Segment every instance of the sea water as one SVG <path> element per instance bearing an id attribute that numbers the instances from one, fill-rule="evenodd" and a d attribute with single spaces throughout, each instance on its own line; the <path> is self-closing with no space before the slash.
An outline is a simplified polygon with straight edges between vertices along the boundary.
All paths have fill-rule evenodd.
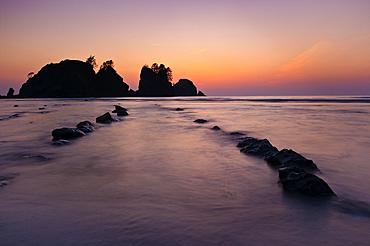
<path id="1" fill-rule="evenodd" d="M 0 99 L 0 176 L 15 177 L 2 182 L 0 189 L 0 245 L 370 245 L 370 97 L 353 97 L 213 97 L 62 99 Z M 339 198 L 325 199 L 286 193 L 278 181 L 278 171 L 259 158 L 242 154 L 236 146 L 242 135 L 229 135 L 235 131 L 257 138 L 266 138 L 279 149 L 292 149 L 315 162 L 321 171 L 315 174 L 325 180 Z M 51 130 L 63 127 L 75 127 L 77 123 L 87 120 L 94 122 L 96 117 L 113 110 L 116 104 L 128 109 L 129 116 L 112 116 L 119 120 L 110 124 L 98 124 L 99 128 L 83 137 L 71 140 L 71 145 L 59 146 L 52 145 Z M 208 120 L 205 124 L 194 123 L 199 118 Z M 216 125 L 220 127 L 219 131 L 211 129 Z"/>

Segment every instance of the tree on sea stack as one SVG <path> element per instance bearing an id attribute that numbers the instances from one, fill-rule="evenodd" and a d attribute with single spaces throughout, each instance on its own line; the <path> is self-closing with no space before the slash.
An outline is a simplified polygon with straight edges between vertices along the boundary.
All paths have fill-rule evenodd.
<path id="1" fill-rule="evenodd" d="M 91 64 L 89 65 L 93 66 L 94 71 L 98 66 L 96 62 L 95 56 L 93 56 L 89 55 L 91 56 L 87 58 L 86 63 Z"/>
<path id="2" fill-rule="evenodd" d="M 108 67 L 114 68 L 114 62 L 111 60 L 106 60 L 108 61 L 103 62 L 102 66 L 101 64 L 100 70 L 107 70 Z"/>

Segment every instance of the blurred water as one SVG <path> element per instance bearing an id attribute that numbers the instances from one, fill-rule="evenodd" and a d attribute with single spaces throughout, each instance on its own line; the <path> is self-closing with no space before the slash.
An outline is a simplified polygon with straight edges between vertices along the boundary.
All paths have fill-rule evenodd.
<path id="1" fill-rule="evenodd" d="M 12 175 L 17 176 L 0 189 L 0 245 L 243 245 L 367 245 L 370 240 L 370 182 L 369 152 L 370 142 L 370 97 L 230 97 L 180 98 L 146 98 L 84 99 L 40 99 L 0 100 L 0 176 Z M 279 149 L 290 148 L 314 161 L 323 173 L 316 174 L 327 182 L 339 197 L 333 200 L 301 197 L 285 193 L 279 184 L 277 171 L 269 167 L 263 160 L 240 153 L 236 145 L 240 136 L 229 135 L 235 130 L 254 137 L 266 138 Z M 72 140 L 72 145 L 52 146 L 51 131 L 56 128 L 75 126 L 78 122 L 86 120 L 95 121 L 96 117 L 114 109 L 116 103 L 128 109 L 129 116 L 117 117 L 120 121 L 107 125 L 99 124 L 100 128 L 84 137 Z M 209 123 L 197 124 L 192 121 L 199 118 L 207 119 Z M 222 131 L 210 130 L 217 124 Z M 179 107 L 185 111 L 175 111 Z"/>

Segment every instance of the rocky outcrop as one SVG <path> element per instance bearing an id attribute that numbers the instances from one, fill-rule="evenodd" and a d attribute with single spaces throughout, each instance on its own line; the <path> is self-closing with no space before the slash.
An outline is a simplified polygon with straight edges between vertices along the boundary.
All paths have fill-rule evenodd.
<path id="1" fill-rule="evenodd" d="M 84 121 L 79 123 L 78 123 L 76 127 L 81 131 L 85 133 L 91 132 L 95 130 L 98 126 L 96 124 L 92 123 L 89 121 Z"/>
<path id="2" fill-rule="evenodd" d="M 129 95 L 128 85 L 122 79 L 111 66 L 101 69 L 96 75 L 92 65 L 78 60 L 65 60 L 55 64 L 52 63 L 45 66 L 36 74 L 28 79 L 27 82 L 22 85 L 18 97 L 29 98 L 65 98 L 88 97 L 106 97 L 125 96 Z"/>
<path id="3" fill-rule="evenodd" d="M 319 170 L 316 164 L 311 160 L 307 159 L 301 155 L 290 149 L 284 149 L 269 157 L 266 157 L 265 160 L 271 165 L 278 167 L 291 167 L 295 166 L 306 169 L 307 170 L 319 171 Z"/>
<path id="4" fill-rule="evenodd" d="M 335 194 L 326 182 L 317 176 L 307 172 L 303 169 L 298 167 L 285 167 L 279 169 L 279 178 L 282 184 L 284 189 L 290 192 L 294 193 L 298 193 L 303 195 L 318 196 L 336 196 Z"/>
<path id="5" fill-rule="evenodd" d="M 165 70 L 155 71 L 147 66 L 144 66 L 141 71 L 140 76 L 138 95 L 141 96 L 174 96 L 175 94 L 174 90 L 171 83 L 168 78 Z"/>
<path id="6" fill-rule="evenodd" d="M 175 93 L 175 95 L 180 96 L 196 96 L 197 94 L 197 89 L 193 82 L 187 79 L 181 79 L 173 86 Z"/>
<path id="7" fill-rule="evenodd" d="M 9 88 L 8 92 L 6 96 L 8 98 L 13 98 L 14 96 L 14 89 L 13 88 Z"/>
<path id="8" fill-rule="evenodd" d="M 264 158 L 268 158 L 274 155 L 274 154 L 278 153 L 278 149 L 271 144 L 267 139 L 259 139 L 251 137 L 247 137 L 236 146 L 242 148 L 240 151 L 244 153 L 262 157 Z"/>
<path id="9" fill-rule="evenodd" d="M 124 84 L 123 79 L 119 74 L 118 76 L 117 72 L 110 66 L 107 67 L 99 70 L 99 71 L 96 75 L 96 92 L 97 96 L 102 97 L 121 97 L 128 96 L 132 93 L 129 92 L 129 87 L 125 82 Z"/>

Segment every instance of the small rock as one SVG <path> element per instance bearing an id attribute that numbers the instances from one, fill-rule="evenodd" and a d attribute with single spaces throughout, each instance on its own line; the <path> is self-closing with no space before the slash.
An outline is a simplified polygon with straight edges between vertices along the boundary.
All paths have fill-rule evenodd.
<path id="1" fill-rule="evenodd" d="M 209 121 L 202 119 L 197 119 L 195 120 L 194 121 L 194 122 L 199 123 L 205 123 Z"/>
<path id="2" fill-rule="evenodd" d="M 12 107 L 19 107 L 19 105 L 15 105 Z"/>
<path id="3" fill-rule="evenodd" d="M 118 105 L 115 105 L 115 110 L 112 111 L 112 113 L 117 113 L 117 116 L 126 116 L 128 115 L 127 111 L 128 110 Z"/>
<path id="4" fill-rule="evenodd" d="M 230 135 L 246 135 L 244 133 L 238 132 L 231 132 Z"/>
<path id="5" fill-rule="evenodd" d="M 109 112 L 106 113 L 96 118 L 96 122 L 99 123 L 110 123 L 115 120 L 111 117 L 111 116 Z"/>
<path id="6" fill-rule="evenodd" d="M 55 129 L 52 131 L 52 135 L 54 140 L 65 139 L 69 139 L 78 137 L 85 136 L 85 133 L 80 130 L 76 128 L 58 128 L 60 129 Z"/>
<path id="7" fill-rule="evenodd" d="M 184 109 L 182 108 L 176 108 L 176 111 L 184 111 Z"/>
<path id="8" fill-rule="evenodd" d="M 211 129 L 214 130 L 220 130 L 222 129 L 218 126 L 215 126 Z"/>
<path id="9" fill-rule="evenodd" d="M 240 151 L 244 153 L 259 156 L 265 157 L 278 153 L 278 149 L 271 144 L 267 139 L 259 139 L 248 137 L 238 144 L 238 147 L 243 147 Z"/>
<path id="10" fill-rule="evenodd" d="M 44 110 L 46 108 L 42 107 L 40 108 L 38 109 L 40 110 Z"/>
<path id="11" fill-rule="evenodd" d="M 92 123 L 89 121 L 85 121 L 78 123 L 76 127 L 80 130 L 85 133 L 91 132 L 95 130 L 95 128 L 97 128 L 96 124 Z"/>

